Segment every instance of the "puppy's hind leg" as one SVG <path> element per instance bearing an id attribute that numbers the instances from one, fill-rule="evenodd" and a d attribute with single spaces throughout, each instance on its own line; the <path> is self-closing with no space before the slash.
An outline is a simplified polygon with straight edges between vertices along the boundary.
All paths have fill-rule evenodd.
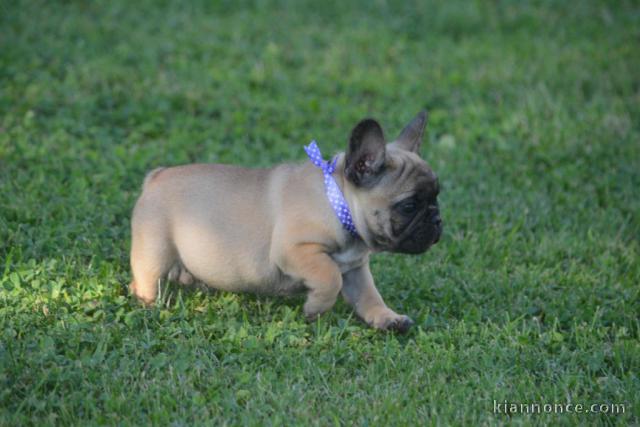
<path id="1" fill-rule="evenodd" d="M 176 263 L 177 257 L 168 237 L 162 234 L 155 234 L 151 232 L 142 230 L 136 230 L 134 225 L 134 230 L 132 238 L 131 260 L 131 264 L 133 275 L 133 279 L 130 285 L 130 292 L 145 304 L 149 305 L 155 302 L 158 291 L 158 281 L 165 276 L 171 267 Z"/>
<path id="2" fill-rule="evenodd" d="M 167 275 L 168 280 L 174 282 L 178 282 L 183 285 L 189 286 L 194 284 L 195 280 L 192 274 L 188 272 L 182 263 L 175 263 Z"/>

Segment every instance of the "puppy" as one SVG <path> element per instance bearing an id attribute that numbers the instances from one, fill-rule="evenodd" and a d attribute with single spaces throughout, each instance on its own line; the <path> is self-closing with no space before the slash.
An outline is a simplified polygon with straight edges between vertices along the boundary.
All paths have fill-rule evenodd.
<path id="1" fill-rule="evenodd" d="M 380 125 L 373 119 L 364 119 L 352 130 L 346 152 L 324 161 L 315 142 L 305 148 L 310 159 L 300 164 L 283 164 L 267 169 L 251 169 L 219 164 L 195 164 L 154 170 L 145 177 L 142 193 L 133 210 L 131 261 L 133 277 L 129 290 L 143 302 L 150 305 L 156 299 L 159 279 L 166 277 L 187 284 L 196 279 L 213 288 L 235 292 L 254 292 L 279 295 L 307 291 L 304 314 L 311 320 L 331 309 L 340 293 L 366 323 L 377 329 L 405 332 L 413 322 L 387 307 L 375 286 L 369 266 L 369 253 L 383 251 L 413 254 L 423 253 L 439 240 L 442 230 L 437 198 L 439 189 L 437 176 L 418 153 L 428 115 L 421 111 L 404 129 L 396 140 L 386 144 Z"/>

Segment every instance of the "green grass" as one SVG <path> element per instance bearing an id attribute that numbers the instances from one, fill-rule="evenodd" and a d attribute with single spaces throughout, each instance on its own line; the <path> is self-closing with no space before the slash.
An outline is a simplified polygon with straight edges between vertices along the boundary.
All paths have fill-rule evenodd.
<path id="1" fill-rule="evenodd" d="M 0 425 L 53 424 L 246 424 L 383 425 L 458 424 L 638 424 L 640 420 L 640 42 L 640 7 L 634 2 L 561 1 L 509 2 L 306 2 L 291 1 L 117 2 L 0 2 Z M 388 305 L 415 318 L 417 326 L 406 336 L 379 333 L 366 328 L 343 302 L 315 324 L 304 323 L 301 300 L 165 289 L 161 306 L 144 310 L 127 296 L 130 213 L 145 172 L 157 166 L 201 161 L 263 166 L 305 159 L 302 146 L 315 137 L 326 153 L 344 148 L 350 128 L 363 116 L 377 116 L 391 137 L 421 108 L 431 112 L 423 153 L 440 176 L 445 233 L 440 243 L 424 256 L 376 255 L 371 268 Z M 493 400 L 501 402 L 625 404 L 625 414 L 494 415 Z"/>

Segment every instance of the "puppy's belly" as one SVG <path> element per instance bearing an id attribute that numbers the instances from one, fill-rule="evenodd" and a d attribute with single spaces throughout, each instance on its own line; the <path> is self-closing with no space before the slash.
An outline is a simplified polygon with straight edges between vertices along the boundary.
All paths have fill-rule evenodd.
<path id="1" fill-rule="evenodd" d="M 264 236 L 254 235 L 255 238 L 241 238 L 232 234 L 218 232 L 214 229 L 186 223 L 176 228 L 174 242 L 181 261 L 187 270 L 199 280 L 212 288 L 235 292 L 249 292 L 278 295 L 288 295 L 298 293 L 305 289 L 304 284 L 282 273 L 278 267 L 269 261 L 269 249 L 270 241 Z M 247 230 L 237 229 L 238 234 L 251 236 L 253 230 Z"/>

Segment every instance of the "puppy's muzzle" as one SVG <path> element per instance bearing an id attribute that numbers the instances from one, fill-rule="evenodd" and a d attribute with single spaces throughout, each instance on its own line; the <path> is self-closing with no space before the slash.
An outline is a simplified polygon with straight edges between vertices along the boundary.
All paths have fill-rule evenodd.
<path id="1" fill-rule="evenodd" d="M 437 211 L 432 215 L 431 220 L 431 222 L 434 228 L 434 239 L 432 243 L 433 244 L 437 243 L 440 239 L 443 227 L 442 220 L 438 211 Z"/>

